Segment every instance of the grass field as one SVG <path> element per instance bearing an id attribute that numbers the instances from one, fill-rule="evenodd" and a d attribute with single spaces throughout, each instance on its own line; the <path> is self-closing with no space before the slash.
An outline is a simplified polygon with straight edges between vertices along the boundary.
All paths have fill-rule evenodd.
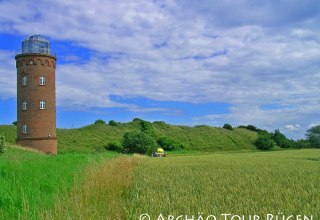
<path id="1" fill-rule="evenodd" d="M 37 211 L 51 207 L 55 203 L 56 197 L 64 197 L 69 190 L 76 184 L 78 180 L 83 178 L 83 172 L 86 167 L 98 164 L 102 161 L 109 160 L 117 155 L 109 152 L 101 154 L 82 154 L 84 153 L 65 154 L 57 156 L 51 156 L 19 149 L 8 147 L 6 152 L 0 156 L 0 219 L 17 219 L 20 217 L 23 219 L 35 218 L 37 215 Z"/>
<path id="2" fill-rule="evenodd" d="M 167 216 L 171 215 L 177 217 L 182 215 L 197 218 L 200 212 L 204 218 L 210 214 L 218 216 L 223 213 L 229 213 L 235 215 L 259 215 L 261 220 L 268 214 L 281 215 L 277 220 L 282 220 L 281 216 L 300 215 L 313 216 L 313 220 L 320 219 L 320 174 L 320 151 L 315 149 L 274 151 L 270 152 L 239 152 L 199 153 L 171 154 L 166 158 L 152 158 L 144 156 L 123 156 L 108 152 L 91 154 L 77 153 L 69 153 L 52 156 L 17 149 L 9 147 L 6 153 L 0 155 L 0 219 L 138 219 L 141 214 L 148 213 L 152 219 L 157 219 L 160 214 Z"/>
<path id="3" fill-rule="evenodd" d="M 154 220 L 161 214 L 165 216 L 172 215 L 176 217 L 182 215 L 197 216 L 200 211 L 205 216 L 212 214 L 218 216 L 224 213 L 247 216 L 252 215 L 260 215 L 262 220 L 268 214 L 275 214 L 282 213 L 287 216 L 292 215 L 313 215 L 313 219 L 320 219 L 320 150 L 288 150 L 290 151 L 235 153 L 229 153 L 192 156 L 179 156 L 163 158 L 145 158 L 135 172 L 134 185 L 127 200 L 127 219 L 138 219 L 139 215 L 147 212 Z"/>

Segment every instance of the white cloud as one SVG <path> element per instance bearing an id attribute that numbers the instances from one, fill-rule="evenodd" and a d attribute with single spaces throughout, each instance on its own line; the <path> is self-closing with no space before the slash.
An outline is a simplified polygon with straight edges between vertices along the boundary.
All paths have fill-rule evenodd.
<path id="1" fill-rule="evenodd" d="M 289 125 L 284 126 L 287 127 L 285 128 L 291 131 L 296 131 L 300 129 L 300 125 L 298 124 L 296 124 L 294 125 L 291 124 Z"/>
<path id="2" fill-rule="evenodd" d="M 16 74 L 15 65 L 14 52 L 10 51 L 6 51 L 0 50 L 0 86 L 0 99 L 4 99 L 11 98 L 16 96 Z"/>
<path id="3" fill-rule="evenodd" d="M 93 107 L 123 107 L 136 111 L 164 111 L 160 108 L 145 110 L 136 106 L 111 100 L 110 96 L 134 97 L 141 96 L 156 100 L 186 101 L 195 103 L 208 102 L 229 102 L 233 107 L 230 114 L 205 116 L 194 121 L 229 121 L 235 124 L 256 124 L 262 128 L 275 129 L 298 123 L 305 128 L 319 116 L 319 100 L 315 94 L 319 94 L 320 82 L 320 70 L 319 66 L 320 48 L 318 20 L 319 16 L 319 5 L 316 1 L 299 2 L 284 1 L 266 3 L 259 1 L 212 1 L 204 0 L 200 3 L 196 1 L 107 1 L 97 0 L 88 2 L 70 1 L 26 1 L 6 1 L 0 2 L 0 32 L 26 35 L 38 33 L 49 36 L 53 39 L 71 41 L 73 45 L 82 46 L 92 51 L 91 58 L 84 62 L 77 62 L 77 54 L 63 54 L 73 62 L 57 66 L 57 89 L 58 105 L 68 107 L 88 108 Z M 0 98 L 15 97 L 15 81 L 7 73 L 15 73 L 14 60 L 9 51 L 0 51 L 1 58 L 0 75 Z M 266 104 L 289 105 L 295 108 L 289 108 L 264 110 L 259 107 Z M 106 55 L 111 56 L 108 60 L 104 59 Z"/>

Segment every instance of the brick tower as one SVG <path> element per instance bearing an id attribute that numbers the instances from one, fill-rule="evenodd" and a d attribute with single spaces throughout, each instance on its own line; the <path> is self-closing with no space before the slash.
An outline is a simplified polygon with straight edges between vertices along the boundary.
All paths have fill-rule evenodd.
<path id="1" fill-rule="evenodd" d="M 22 42 L 22 50 L 15 56 L 17 72 L 17 135 L 16 144 L 32 148 L 51 154 L 57 154 L 56 121 L 55 75 L 56 57 L 50 50 L 50 44 L 48 40 L 38 34 L 27 38 Z"/>

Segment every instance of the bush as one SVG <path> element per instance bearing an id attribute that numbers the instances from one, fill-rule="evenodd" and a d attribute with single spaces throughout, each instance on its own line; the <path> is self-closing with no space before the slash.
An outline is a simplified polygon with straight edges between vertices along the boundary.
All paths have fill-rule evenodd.
<path id="1" fill-rule="evenodd" d="M 320 148 L 320 125 L 318 125 L 313 127 L 308 130 L 307 131 L 306 135 L 307 139 L 310 143 L 312 147 Z"/>
<path id="2" fill-rule="evenodd" d="M 159 138 L 157 142 L 163 149 L 169 151 L 173 150 L 177 150 L 184 149 L 184 145 L 183 144 L 173 140 L 167 137 L 161 137 L 163 138 Z"/>
<path id="3" fill-rule="evenodd" d="M 15 122 L 12 122 L 12 125 L 17 126 L 17 121 L 13 121 Z"/>
<path id="4" fill-rule="evenodd" d="M 109 123 L 110 126 L 117 126 L 119 123 L 113 120 L 110 120 Z"/>
<path id="5" fill-rule="evenodd" d="M 143 132 L 153 137 L 156 137 L 156 134 L 153 126 L 152 123 L 148 122 L 149 121 L 140 120 L 141 130 Z"/>
<path id="6" fill-rule="evenodd" d="M 255 143 L 257 149 L 260 150 L 270 150 L 275 146 L 275 142 L 274 141 L 269 133 L 266 134 L 265 132 L 260 132 L 262 133 L 258 134 L 258 138 Z"/>
<path id="7" fill-rule="evenodd" d="M 0 136 L 0 154 L 4 153 L 6 149 L 5 136 L 1 135 Z"/>
<path id="8" fill-rule="evenodd" d="M 106 147 L 105 145 L 105 147 L 107 150 L 119 152 L 119 153 L 123 151 L 123 147 L 121 143 L 117 142 L 110 142 L 112 143 L 108 143 Z"/>
<path id="9" fill-rule="evenodd" d="M 155 139 L 151 136 L 144 132 L 138 131 L 131 131 L 133 132 L 128 132 L 124 134 L 123 139 L 123 147 L 126 149 L 123 149 L 129 153 L 138 153 L 142 154 L 151 153 L 157 146 Z"/>
<path id="10" fill-rule="evenodd" d="M 309 148 L 311 147 L 311 143 L 307 140 L 301 139 L 300 140 L 294 141 L 292 145 L 294 148 L 299 148 L 297 149 L 304 148 Z"/>
<path id="11" fill-rule="evenodd" d="M 245 127 L 249 130 L 256 132 L 258 132 L 257 126 L 256 128 L 254 125 L 248 125 Z"/>
<path id="12" fill-rule="evenodd" d="M 278 129 L 274 131 L 275 132 L 270 135 L 272 135 L 272 139 L 275 141 L 276 145 L 282 148 L 288 148 L 293 147 L 293 141 L 289 140 L 286 136 L 279 131 L 279 129 Z"/>
<path id="13" fill-rule="evenodd" d="M 229 124 L 224 124 L 223 127 L 224 129 L 233 130 L 233 127 Z"/>
<path id="14" fill-rule="evenodd" d="M 96 120 L 94 124 L 106 124 L 104 120 L 99 119 L 97 120 Z"/>

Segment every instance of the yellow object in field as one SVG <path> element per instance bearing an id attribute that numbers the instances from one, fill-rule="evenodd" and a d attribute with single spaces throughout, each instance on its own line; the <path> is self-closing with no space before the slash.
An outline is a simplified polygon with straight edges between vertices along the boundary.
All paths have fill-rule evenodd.
<path id="1" fill-rule="evenodd" d="M 164 150 L 161 148 L 157 148 L 156 153 L 164 153 Z"/>

